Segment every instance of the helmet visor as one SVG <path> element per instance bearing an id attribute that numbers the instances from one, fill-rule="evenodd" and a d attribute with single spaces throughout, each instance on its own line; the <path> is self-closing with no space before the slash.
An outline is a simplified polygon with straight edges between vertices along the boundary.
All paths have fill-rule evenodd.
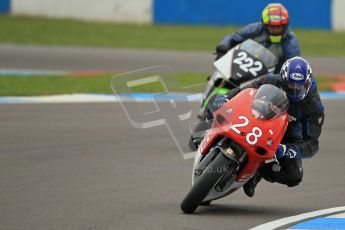
<path id="1" fill-rule="evenodd" d="M 310 83 L 306 82 L 307 83 L 298 83 L 288 82 L 287 85 L 286 92 L 288 97 L 294 101 L 299 101 L 303 99 L 306 95 L 308 92 L 308 88 L 309 90 Z"/>
<path id="2" fill-rule="evenodd" d="M 284 31 L 285 27 L 284 25 L 272 26 L 274 25 L 269 25 L 268 24 L 267 29 L 270 35 L 282 35 Z"/>

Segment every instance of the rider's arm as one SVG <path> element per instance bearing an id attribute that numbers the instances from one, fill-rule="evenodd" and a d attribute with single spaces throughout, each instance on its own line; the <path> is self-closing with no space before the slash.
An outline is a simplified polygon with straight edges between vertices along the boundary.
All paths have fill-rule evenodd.
<path id="1" fill-rule="evenodd" d="M 310 93 L 307 99 L 303 105 L 305 110 L 311 113 L 305 117 L 302 121 L 302 129 L 303 141 L 298 142 L 290 144 L 287 144 L 287 149 L 292 149 L 296 151 L 296 157 L 303 158 L 310 158 L 314 156 L 318 152 L 319 148 L 319 143 L 318 139 L 321 133 L 325 115 L 324 112 L 324 108 L 319 95 L 315 87 Z"/>
<path id="2" fill-rule="evenodd" d="M 248 88 L 253 88 L 258 89 L 261 85 L 265 84 L 269 84 L 274 85 L 279 87 L 280 85 L 279 75 L 268 74 L 263 76 L 262 76 L 249 83 L 233 89 L 228 92 L 228 93 L 223 96 L 225 96 L 227 100 L 229 100 L 235 96 L 241 91 Z"/>
<path id="3" fill-rule="evenodd" d="M 321 133 L 324 119 L 324 113 L 322 112 L 318 112 L 305 119 L 303 123 L 303 141 L 301 141 L 291 144 L 286 144 L 286 146 L 288 150 L 290 149 L 296 152 L 295 155 L 298 158 L 310 158 L 312 157 L 318 152 L 319 148 L 319 143 L 318 139 Z"/>
<path id="4" fill-rule="evenodd" d="M 261 85 L 266 84 L 270 84 L 275 85 L 279 87 L 280 82 L 279 79 L 279 75 L 275 75 L 269 74 L 261 77 L 243 86 L 234 88 L 232 89 L 226 94 L 222 96 L 220 95 L 214 95 L 209 101 L 209 109 L 212 113 L 213 112 L 223 105 L 226 101 L 231 99 L 244 89 L 251 88 L 259 88 Z"/>
<path id="5" fill-rule="evenodd" d="M 265 84 L 269 84 L 274 85 L 278 87 L 280 87 L 281 82 L 280 80 L 280 76 L 276 74 L 272 74 L 271 73 L 264 75 L 247 84 L 242 85 L 240 88 L 242 90 L 248 88 L 253 88 L 258 89 L 261 85 Z"/>
<path id="6" fill-rule="evenodd" d="M 216 50 L 217 54 L 217 58 L 223 55 L 230 49 L 249 38 L 254 37 L 261 32 L 262 28 L 262 24 L 260 23 L 253 23 L 244 27 L 238 32 L 233 33 L 228 35 L 223 38 L 221 42 L 217 45 Z"/>

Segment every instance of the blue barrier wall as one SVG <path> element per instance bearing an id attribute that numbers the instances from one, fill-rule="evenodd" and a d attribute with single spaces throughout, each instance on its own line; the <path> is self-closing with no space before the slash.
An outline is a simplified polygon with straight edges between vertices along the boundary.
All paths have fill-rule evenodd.
<path id="1" fill-rule="evenodd" d="M 0 13 L 9 13 L 10 9 L 10 0 L 0 0 Z"/>
<path id="2" fill-rule="evenodd" d="M 243 25 L 260 20 L 262 10 L 268 3 L 275 2 L 281 2 L 289 11 L 291 26 L 302 28 L 314 28 L 331 29 L 331 0 L 286 0 L 282 1 L 254 0 L 153 0 L 153 22 L 156 23 L 179 24 L 200 24 L 223 25 Z"/>

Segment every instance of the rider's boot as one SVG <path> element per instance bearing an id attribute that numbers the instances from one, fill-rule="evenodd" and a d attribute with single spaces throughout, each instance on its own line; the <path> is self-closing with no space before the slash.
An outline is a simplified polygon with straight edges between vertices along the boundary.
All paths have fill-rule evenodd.
<path id="1" fill-rule="evenodd" d="M 253 178 L 250 179 L 243 187 L 243 189 L 245 193 L 248 197 L 253 197 L 255 193 L 255 189 L 257 185 L 261 180 L 262 179 L 260 175 L 258 173 L 254 175 Z"/>

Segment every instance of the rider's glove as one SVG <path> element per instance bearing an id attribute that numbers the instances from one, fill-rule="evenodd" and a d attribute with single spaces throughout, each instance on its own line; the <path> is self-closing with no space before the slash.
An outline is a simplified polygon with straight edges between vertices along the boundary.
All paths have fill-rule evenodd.
<path id="1" fill-rule="evenodd" d="M 226 54 L 229 49 L 226 45 L 222 44 L 220 46 L 219 44 L 216 48 L 216 56 L 215 60 L 218 60 L 219 59 Z"/>
<path id="2" fill-rule="evenodd" d="M 218 95 L 216 95 L 212 97 L 209 102 L 210 104 L 210 108 L 211 112 L 214 112 L 215 111 L 225 104 L 227 101 L 228 100 L 226 96 Z"/>
<path id="3" fill-rule="evenodd" d="M 221 95 L 217 96 L 213 102 L 213 107 L 218 109 L 219 108 L 223 106 L 227 101 L 227 100 L 226 96 L 219 96 Z"/>
<path id="4" fill-rule="evenodd" d="M 275 154 L 276 158 L 278 159 L 284 157 L 284 156 L 286 152 L 286 146 L 282 144 L 279 144 L 278 148 Z"/>
<path id="5" fill-rule="evenodd" d="M 228 48 L 226 45 L 222 44 L 220 46 L 219 44 L 216 48 L 216 53 L 218 54 L 222 54 L 223 56 L 226 52 L 227 54 Z"/>
<path id="6" fill-rule="evenodd" d="M 290 147 L 285 146 L 287 145 L 279 144 L 278 148 L 276 152 L 276 154 L 275 154 L 277 159 L 284 157 L 291 158 L 296 158 L 297 154 L 297 151 L 294 149 Z"/>

